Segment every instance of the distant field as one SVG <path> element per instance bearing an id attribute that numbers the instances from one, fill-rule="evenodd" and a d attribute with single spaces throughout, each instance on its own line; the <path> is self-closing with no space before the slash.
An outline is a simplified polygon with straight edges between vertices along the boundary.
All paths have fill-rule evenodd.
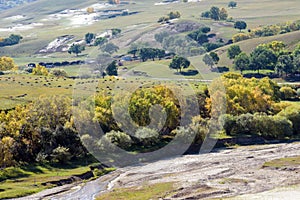
<path id="1" fill-rule="evenodd" d="M 46 55 L 36 55 L 36 52 L 46 46 L 49 42 L 53 41 L 56 37 L 68 34 L 75 35 L 76 39 L 82 39 L 87 32 L 101 33 L 107 29 L 114 28 L 122 28 L 122 33 L 121 37 L 114 40 L 117 44 L 126 43 L 133 38 L 138 38 L 158 27 L 157 19 L 171 11 L 178 10 L 182 15 L 182 20 L 190 20 L 211 26 L 213 31 L 217 33 L 219 37 L 230 39 L 233 34 L 239 32 L 231 27 L 223 26 L 211 20 L 200 20 L 200 14 L 212 6 L 226 7 L 228 11 L 229 15 L 236 19 L 241 19 L 246 21 L 250 29 L 261 25 L 272 24 L 299 19 L 300 15 L 299 2 L 294 0 L 288 0 L 284 1 L 278 0 L 269 0 L 261 1 L 257 0 L 249 1 L 240 1 L 237 8 L 231 9 L 227 7 L 228 1 L 222 0 L 205 0 L 195 3 L 184 3 L 172 4 L 161 6 L 155 6 L 154 3 L 158 2 L 157 0 L 139 1 L 130 1 L 132 4 L 120 6 L 116 8 L 127 8 L 131 11 L 136 11 L 141 13 L 135 15 L 120 17 L 100 21 L 90 25 L 84 25 L 80 27 L 72 27 L 69 23 L 67 19 L 55 21 L 43 21 L 49 14 L 53 14 L 61 11 L 65 9 L 73 9 L 86 7 L 95 3 L 100 2 L 95 0 L 82 1 L 78 0 L 69 0 L 54 3 L 50 1 L 40 0 L 29 6 L 23 6 L 4 12 L 0 14 L 2 27 L 6 27 L 12 24 L 3 18 L 14 15 L 17 13 L 22 13 L 26 15 L 25 20 L 21 19 L 14 23 L 23 23 L 42 22 L 44 26 L 35 28 L 30 30 L 16 31 L 25 37 L 21 44 L 11 47 L 0 48 L 0 55 L 8 55 L 14 57 L 18 65 L 24 65 L 31 61 L 37 62 L 41 61 L 66 60 L 74 59 L 74 56 L 66 53 L 57 53 Z M 89 48 L 83 54 L 94 54 L 98 48 Z M 7 32 L 0 32 L 0 36 L 7 36 Z M 119 52 L 127 52 L 122 48 Z"/>

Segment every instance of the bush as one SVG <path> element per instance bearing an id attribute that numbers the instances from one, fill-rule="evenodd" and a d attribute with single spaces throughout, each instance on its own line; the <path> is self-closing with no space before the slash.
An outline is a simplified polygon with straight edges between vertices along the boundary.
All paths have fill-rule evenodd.
<path id="1" fill-rule="evenodd" d="M 263 114 L 255 114 L 254 117 L 256 125 L 256 134 L 263 137 L 263 138 L 270 139 L 283 139 L 286 137 L 290 137 L 293 133 L 292 122 L 287 119 L 287 118 L 279 116 L 270 116 Z"/>
<path id="2" fill-rule="evenodd" d="M 49 72 L 48 72 L 47 68 L 43 67 L 45 66 L 37 65 L 34 69 L 33 67 L 32 74 L 35 75 L 39 75 L 48 76 Z"/>
<path id="3" fill-rule="evenodd" d="M 283 100 L 289 100 L 293 99 L 297 96 L 297 92 L 292 88 L 288 86 L 284 86 L 280 88 L 281 98 Z"/>
<path id="4" fill-rule="evenodd" d="M 248 34 L 242 33 L 237 33 L 239 34 L 235 34 L 232 39 L 232 40 L 234 43 L 245 40 L 250 39 L 250 36 Z"/>
<path id="5" fill-rule="evenodd" d="M 286 118 L 291 121 L 293 126 L 293 130 L 294 134 L 300 134 L 300 106 L 298 105 L 292 105 L 286 108 L 278 114 L 278 116 L 282 116 Z"/>
<path id="6" fill-rule="evenodd" d="M 132 141 L 130 136 L 125 133 L 118 131 L 114 131 L 114 130 L 107 133 L 106 133 L 105 137 L 112 143 L 118 146 L 123 149 L 127 149 L 132 145 Z"/>
<path id="7" fill-rule="evenodd" d="M 293 132 L 293 125 L 291 121 L 285 117 L 276 115 L 277 116 L 268 115 L 261 113 L 252 114 L 246 113 L 248 114 L 243 114 L 239 116 L 226 115 L 222 116 L 223 124 L 223 128 L 227 135 L 236 136 L 243 135 L 260 136 L 266 139 L 282 139 L 292 136 Z"/>
<path id="8" fill-rule="evenodd" d="M 156 145 L 160 141 L 160 137 L 159 133 L 155 130 L 148 128 L 144 127 L 139 129 L 138 129 L 134 135 L 138 142 L 139 143 L 142 145 L 147 147 Z"/>
<path id="9" fill-rule="evenodd" d="M 51 69 L 51 73 L 53 76 L 60 77 L 67 77 L 67 74 L 65 70 L 61 69 L 53 69 L 52 71 Z"/>
<path id="10" fill-rule="evenodd" d="M 53 151 L 51 155 L 52 159 L 53 162 L 64 163 L 68 162 L 71 158 L 72 156 L 69 151 L 69 149 L 61 146 L 60 146 L 53 150 Z"/>

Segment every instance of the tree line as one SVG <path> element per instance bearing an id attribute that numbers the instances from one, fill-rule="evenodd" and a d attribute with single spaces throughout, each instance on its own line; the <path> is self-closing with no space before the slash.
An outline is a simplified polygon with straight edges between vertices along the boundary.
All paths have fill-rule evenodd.
<path id="1" fill-rule="evenodd" d="M 248 56 L 244 51 L 243 53 L 238 45 L 233 45 L 228 48 L 227 55 L 230 59 L 233 59 L 234 69 L 241 71 L 241 73 L 245 70 L 251 70 L 259 72 L 259 70 L 266 69 L 273 70 L 278 76 L 283 77 L 287 77 L 288 75 L 292 75 L 300 71 L 300 45 L 296 46 L 296 48 L 292 51 L 290 51 L 285 48 L 286 46 L 283 42 L 279 41 L 273 41 L 266 44 L 259 44 Z"/>

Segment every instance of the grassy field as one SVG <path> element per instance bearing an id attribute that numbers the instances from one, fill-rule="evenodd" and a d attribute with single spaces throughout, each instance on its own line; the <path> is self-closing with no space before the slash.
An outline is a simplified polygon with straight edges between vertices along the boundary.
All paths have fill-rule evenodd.
<path id="1" fill-rule="evenodd" d="M 76 80 L 65 78 L 59 78 L 42 76 L 26 75 L 4 75 L 0 77 L 0 99 L 1 103 L 0 106 L 0 110 L 4 110 L 13 108 L 17 105 L 23 105 L 28 103 L 32 101 L 42 95 L 50 96 L 53 95 L 63 95 L 67 96 L 72 97 L 74 89 L 77 94 L 84 97 L 86 96 L 90 96 L 91 92 L 95 90 L 94 86 L 98 81 L 92 78 L 88 79 L 80 79 Z"/>

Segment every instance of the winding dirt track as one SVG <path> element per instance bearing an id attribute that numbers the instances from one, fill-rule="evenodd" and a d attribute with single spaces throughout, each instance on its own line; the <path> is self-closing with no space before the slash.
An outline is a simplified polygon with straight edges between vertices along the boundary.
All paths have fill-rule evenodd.
<path id="1" fill-rule="evenodd" d="M 289 143 L 265 145 L 241 147 L 234 149 L 220 149 L 211 153 L 199 155 L 187 155 L 171 159 L 163 160 L 138 166 L 123 168 L 102 177 L 94 181 L 82 186 L 78 186 L 65 192 L 57 194 L 49 193 L 46 198 L 44 190 L 44 197 L 43 192 L 26 198 L 27 199 L 92 199 L 101 192 L 109 192 L 110 189 L 121 187 L 138 187 L 142 185 L 159 183 L 164 182 L 174 182 L 175 189 L 170 196 L 163 197 L 162 199 L 206 199 L 222 197 L 231 197 L 246 194 L 257 194 L 261 192 L 284 186 L 300 184 L 300 166 L 290 166 L 276 169 L 274 168 L 263 168 L 262 165 L 267 161 L 279 158 L 287 157 L 300 156 L 300 143 Z"/>

